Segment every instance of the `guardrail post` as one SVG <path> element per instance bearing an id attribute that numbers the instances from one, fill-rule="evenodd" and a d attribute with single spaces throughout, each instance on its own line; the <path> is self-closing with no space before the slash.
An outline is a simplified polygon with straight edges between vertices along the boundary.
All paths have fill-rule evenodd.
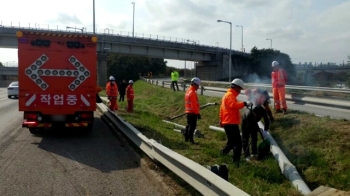
<path id="1" fill-rule="evenodd" d="M 201 86 L 201 94 L 202 96 L 205 89 L 204 86 Z"/>
<path id="2" fill-rule="evenodd" d="M 162 87 L 164 87 L 165 82 L 163 80 L 162 83 Z"/>
<path id="3" fill-rule="evenodd" d="M 151 80 L 151 84 L 153 85 L 153 80 Z"/>
<path id="4" fill-rule="evenodd" d="M 185 93 L 186 89 L 186 85 L 187 84 L 183 83 L 183 90 Z"/>
<path id="5" fill-rule="evenodd" d="M 156 86 L 158 86 L 158 81 L 156 81 Z"/>

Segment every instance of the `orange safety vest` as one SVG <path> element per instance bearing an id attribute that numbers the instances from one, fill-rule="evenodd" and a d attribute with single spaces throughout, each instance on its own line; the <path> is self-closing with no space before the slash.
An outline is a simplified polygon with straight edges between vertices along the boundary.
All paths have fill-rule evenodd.
<path id="1" fill-rule="evenodd" d="M 106 93 L 108 97 L 117 97 L 118 95 L 118 87 L 116 83 L 113 84 L 115 85 L 111 85 L 109 81 L 106 86 Z"/>
<path id="2" fill-rule="evenodd" d="M 190 88 L 186 91 L 185 98 L 185 113 L 199 114 L 199 106 L 198 97 L 196 93 L 196 89 L 192 86 L 190 86 Z"/>
<path id="3" fill-rule="evenodd" d="M 281 87 L 285 87 L 287 80 L 288 80 L 286 72 L 284 70 L 279 68 L 277 71 L 272 71 L 271 76 L 272 80 L 272 84 L 273 88 Z"/>
<path id="4" fill-rule="evenodd" d="M 227 92 L 223 97 L 221 102 L 220 111 L 220 115 L 219 113 L 220 120 L 223 125 L 228 124 L 232 124 L 239 125 L 241 121 L 241 116 L 239 110 L 244 107 L 244 103 L 242 102 L 238 102 L 237 99 L 238 93 L 231 88 L 230 87 L 227 91 Z"/>
<path id="5" fill-rule="evenodd" d="M 131 85 L 128 85 L 126 90 L 127 94 L 127 100 L 133 100 L 134 98 L 134 91 Z"/>

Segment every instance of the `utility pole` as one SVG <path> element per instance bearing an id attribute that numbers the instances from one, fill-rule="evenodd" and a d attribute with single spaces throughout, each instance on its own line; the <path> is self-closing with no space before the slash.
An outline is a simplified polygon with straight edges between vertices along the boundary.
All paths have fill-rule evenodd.
<path id="1" fill-rule="evenodd" d="M 132 34 L 134 38 L 134 24 L 135 10 L 135 2 L 132 2 L 133 6 L 133 27 Z"/>
<path id="2" fill-rule="evenodd" d="M 93 34 L 95 34 L 95 0 L 93 0 Z"/>

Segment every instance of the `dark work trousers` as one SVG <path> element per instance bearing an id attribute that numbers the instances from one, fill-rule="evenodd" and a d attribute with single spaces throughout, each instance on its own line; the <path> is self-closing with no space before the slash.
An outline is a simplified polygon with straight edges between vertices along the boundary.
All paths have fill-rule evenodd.
<path id="1" fill-rule="evenodd" d="M 269 105 L 268 100 L 266 100 L 263 105 L 270 119 L 270 121 L 274 121 L 274 116 L 273 118 L 272 112 Z"/>
<path id="2" fill-rule="evenodd" d="M 257 132 L 258 130 L 253 127 L 245 126 L 244 128 L 242 125 L 242 134 L 243 144 L 244 156 L 246 157 L 250 156 L 249 141 L 250 136 L 251 138 L 251 146 L 252 154 L 258 155 L 257 154 Z"/>
<path id="3" fill-rule="evenodd" d="M 227 137 L 228 141 L 227 141 L 226 145 L 223 150 L 222 149 L 223 154 L 228 154 L 231 150 L 231 148 L 234 152 L 233 157 L 233 162 L 239 162 L 240 160 L 241 153 L 242 149 L 242 144 L 241 137 L 240 133 L 239 126 L 235 124 L 226 124 L 228 125 L 224 125 L 224 127 Z"/>
<path id="4" fill-rule="evenodd" d="M 172 87 L 174 91 L 176 91 L 175 86 L 175 84 L 178 92 L 179 90 L 179 89 L 177 81 L 172 81 L 171 84 L 171 89 Z"/>
<path id="5" fill-rule="evenodd" d="M 197 115 L 195 114 L 189 113 L 185 116 L 187 116 L 187 124 L 185 134 L 185 141 L 189 141 L 193 143 L 194 142 L 193 137 L 194 132 L 196 128 L 197 122 Z"/>
<path id="6" fill-rule="evenodd" d="M 125 93 L 120 93 L 119 102 L 124 101 Z"/>

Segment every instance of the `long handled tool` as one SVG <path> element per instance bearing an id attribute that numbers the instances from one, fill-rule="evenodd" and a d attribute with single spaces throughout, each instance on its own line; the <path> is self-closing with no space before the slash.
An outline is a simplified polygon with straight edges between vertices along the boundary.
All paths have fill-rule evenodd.
<path id="1" fill-rule="evenodd" d="M 202 106 L 200 106 L 200 109 L 202 109 L 209 106 L 214 105 L 219 105 L 216 103 L 208 103 Z M 187 114 L 185 113 L 178 115 L 174 117 L 169 117 L 169 120 L 174 120 L 175 119 L 183 116 Z"/>

